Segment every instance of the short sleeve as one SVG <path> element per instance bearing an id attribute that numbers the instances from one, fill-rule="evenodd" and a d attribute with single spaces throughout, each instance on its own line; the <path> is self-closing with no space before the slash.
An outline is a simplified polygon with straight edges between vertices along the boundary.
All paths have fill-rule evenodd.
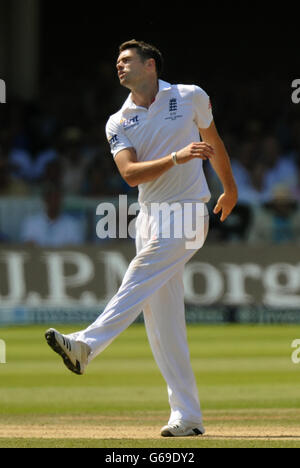
<path id="1" fill-rule="evenodd" d="M 129 139 L 125 136 L 120 125 L 111 117 L 108 121 L 106 127 L 106 135 L 109 145 L 110 143 L 111 152 L 114 157 L 122 150 L 133 146 Z"/>
<path id="2" fill-rule="evenodd" d="M 204 129 L 208 128 L 211 124 L 213 120 L 213 116 L 211 102 L 209 97 L 205 91 L 201 88 L 197 86 L 194 86 L 194 90 L 193 101 L 195 116 L 195 121 L 198 127 Z"/>

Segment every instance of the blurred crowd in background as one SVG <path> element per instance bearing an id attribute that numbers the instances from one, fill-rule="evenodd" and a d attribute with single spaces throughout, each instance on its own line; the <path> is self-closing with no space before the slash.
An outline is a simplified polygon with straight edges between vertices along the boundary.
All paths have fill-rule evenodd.
<path id="1" fill-rule="evenodd" d="M 68 213 L 64 206 L 64 199 L 101 201 L 124 194 L 137 199 L 137 189 L 130 188 L 120 176 L 111 155 L 105 135 L 105 125 L 109 116 L 120 108 L 129 91 L 121 89 L 116 79 L 114 63 L 104 62 L 99 65 L 98 75 L 90 79 L 75 78 L 71 81 L 58 72 L 44 83 L 36 100 L 32 102 L 24 102 L 11 98 L 1 107 L 0 124 L 0 210 L 11 197 L 20 201 L 30 198 L 43 200 L 43 209 L 29 214 L 20 221 L 18 237 L 13 238 L 7 230 L 3 218 L 0 224 L 0 241 L 9 243 L 17 240 L 45 246 L 97 242 L 92 226 L 96 218 L 94 208 L 91 220 L 86 220 L 78 208 L 76 214 Z M 233 170 L 239 189 L 239 203 L 233 214 L 226 223 L 221 224 L 216 216 L 211 216 L 210 242 L 263 242 L 270 243 L 300 242 L 300 115 L 298 107 L 290 102 L 285 82 L 277 81 L 262 82 L 247 80 L 223 83 L 217 79 L 202 83 L 200 77 L 192 81 L 202 87 L 211 95 L 216 123 L 231 158 Z M 208 162 L 204 164 L 212 196 L 211 207 L 223 190 Z M 164 80 L 172 81 L 167 75 Z"/>

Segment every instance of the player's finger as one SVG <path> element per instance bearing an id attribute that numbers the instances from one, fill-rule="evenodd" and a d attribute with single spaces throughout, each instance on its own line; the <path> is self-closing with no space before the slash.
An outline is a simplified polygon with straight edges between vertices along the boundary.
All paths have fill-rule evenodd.
<path id="1" fill-rule="evenodd" d="M 214 209 L 213 212 L 214 214 L 218 214 L 222 209 L 221 205 L 219 204 L 217 204 Z"/>
<path id="2" fill-rule="evenodd" d="M 232 211 L 224 210 L 223 208 L 222 213 L 222 215 L 220 219 L 222 221 L 220 222 L 224 222 L 227 219 L 231 212 Z"/>
<path id="3" fill-rule="evenodd" d="M 211 158 L 215 155 L 215 152 L 213 148 L 209 147 L 205 147 L 205 148 L 201 150 L 206 152 L 204 153 L 208 155 L 209 155 L 210 159 Z"/>
<path id="4" fill-rule="evenodd" d="M 207 159 L 211 159 L 212 157 L 212 153 L 208 150 L 204 148 L 198 148 L 200 149 L 196 149 L 192 150 L 192 154 L 197 157 L 203 159 L 203 158 Z"/>
<path id="5" fill-rule="evenodd" d="M 202 152 L 197 156 L 197 157 L 203 160 L 207 160 L 208 159 L 210 160 L 212 158 L 211 154 L 206 153 Z"/>
<path id="6" fill-rule="evenodd" d="M 222 214 L 220 218 L 220 221 L 223 222 L 225 221 L 227 217 L 224 212 L 223 210 L 222 213 Z"/>
<path id="7" fill-rule="evenodd" d="M 205 142 L 196 142 L 198 143 L 194 143 L 193 146 L 194 149 L 205 149 L 212 153 L 214 153 L 214 148 L 209 144 Z"/>
<path id="8" fill-rule="evenodd" d="M 208 143 L 204 143 L 206 148 L 212 153 L 214 154 L 214 152 L 215 152 L 213 147 L 209 144 Z"/>

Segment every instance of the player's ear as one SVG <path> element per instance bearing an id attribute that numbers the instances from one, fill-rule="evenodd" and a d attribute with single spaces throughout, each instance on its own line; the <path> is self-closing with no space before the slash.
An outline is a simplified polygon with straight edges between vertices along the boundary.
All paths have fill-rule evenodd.
<path id="1" fill-rule="evenodd" d="M 146 65 L 149 70 L 154 69 L 155 71 L 156 67 L 156 64 L 155 59 L 151 58 L 150 58 L 146 60 Z"/>

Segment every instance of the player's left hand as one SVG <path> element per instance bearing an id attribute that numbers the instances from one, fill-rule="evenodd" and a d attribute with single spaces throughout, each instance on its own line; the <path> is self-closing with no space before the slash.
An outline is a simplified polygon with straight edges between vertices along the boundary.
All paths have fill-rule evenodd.
<path id="1" fill-rule="evenodd" d="M 215 215 L 221 212 L 221 219 L 220 217 L 221 222 L 224 222 L 231 213 L 234 208 L 237 204 L 238 196 L 236 192 L 227 193 L 225 192 L 220 196 L 216 205 L 213 211 Z"/>

